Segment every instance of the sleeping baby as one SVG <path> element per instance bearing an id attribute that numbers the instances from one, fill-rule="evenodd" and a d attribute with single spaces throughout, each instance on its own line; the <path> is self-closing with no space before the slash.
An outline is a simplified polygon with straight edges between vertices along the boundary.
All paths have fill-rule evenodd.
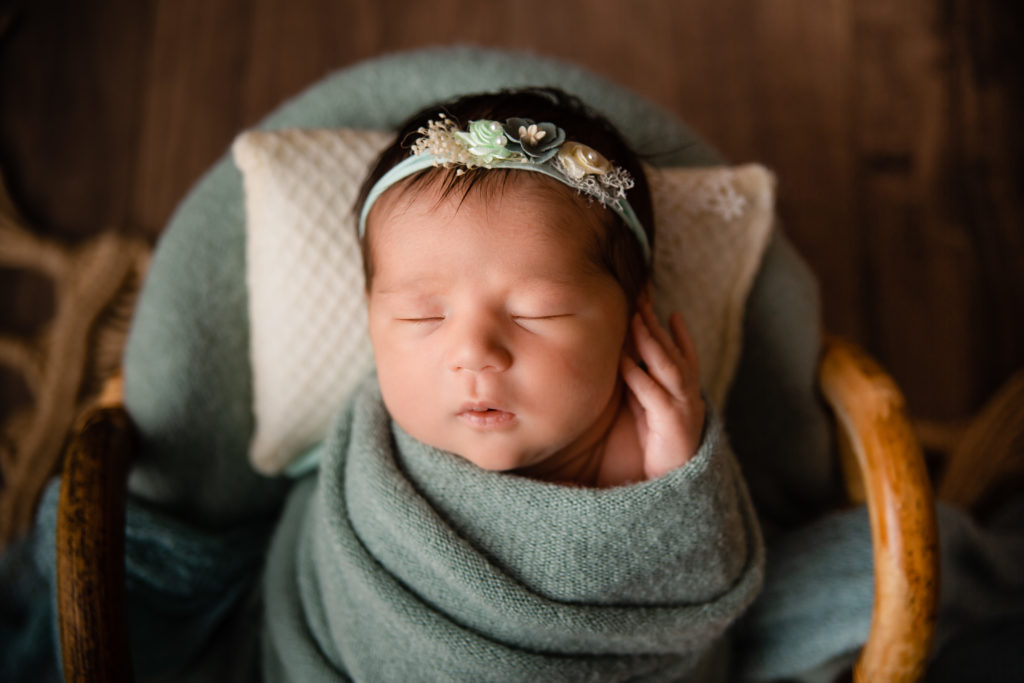
<path id="1" fill-rule="evenodd" d="M 469 96 L 427 108 L 407 122 L 366 179 L 356 207 L 364 263 L 369 329 L 377 370 L 351 398 L 326 442 L 319 471 L 296 484 L 272 545 L 265 580 L 264 670 L 269 680 L 713 680 L 725 677 L 726 632 L 760 589 L 764 549 L 746 489 L 715 414 L 701 396 L 695 348 L 678 313 L 662 328 L 647 296 L 655 219 L 643 168 L 616 130 L 577 100 L 555 89 L 529 89 Z"/>

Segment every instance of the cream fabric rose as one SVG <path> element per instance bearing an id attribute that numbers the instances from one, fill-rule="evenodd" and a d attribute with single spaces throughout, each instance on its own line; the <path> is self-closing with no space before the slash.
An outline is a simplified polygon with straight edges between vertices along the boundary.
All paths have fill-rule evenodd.
<path id="1" fill-rule="evenodd" d="M 561 147 L 558 154 L 558 158 L 568 176 L 576 180 L 580 179 L 587 175 L 593 174 L 602 175 L 608 173 L 612 168 L 610 162 L 601 154 L 588 146 L 572 141 L 567 141 Z"/>

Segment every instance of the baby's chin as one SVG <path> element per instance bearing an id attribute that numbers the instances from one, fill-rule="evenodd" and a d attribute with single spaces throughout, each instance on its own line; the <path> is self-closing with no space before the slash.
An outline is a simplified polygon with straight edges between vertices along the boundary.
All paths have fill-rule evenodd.
<path id="1" fill-rule="evenodd" d="M 521 430 L 513 428 L 506 431 L 490 431 L 466 434 L 464 425 L 458 424 L 442 433 L 432 425 L 412 424 L 407 425 L 397 422 L 404 431 L 417 440 L 439 450 L 448 452 L 484 470 L 494 472 L 512 472 L 537 466 L 552 458 L 560 449 L 523 441 Z"/>
<path id="2" fill-rule="evenodd" d="M 543 456 L 530 455 L 519 452 L 504 452 L 492 448 L 484 452 L 480 452 L 475 449 L 458 449 L 451 452 L 486 471 L 497 472 L 510 472 L 535 465 L 543 460 Z"/>

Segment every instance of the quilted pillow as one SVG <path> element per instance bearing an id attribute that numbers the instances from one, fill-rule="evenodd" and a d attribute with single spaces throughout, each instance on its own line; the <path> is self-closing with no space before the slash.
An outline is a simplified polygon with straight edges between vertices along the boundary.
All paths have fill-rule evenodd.
<path id="1" fill-rule="evenodd" d="M 245 188 L 247 281 L 249 292 L 250 344 L 255 428 L 249 456 L 255 469 L 268 474 L 277 473 L 321 440 L 344 398 L 372 365 L 363 294 L 363 276 L 351 207 L 368 167 L 393 136 L 384 132 L 349 129 L 287 129 L 245 132 L 233 144 L 234 159 L 243 175 Z M 699 355 L 702 383 L 711 402 L 721 410 L 740 355 L 744 305 L 770 234 L 773 216 L 773 175 L 760 165 L 734 167 L 694 168 L 648 168 L 657 224 L 654 261 L 654 296 L 656 309 L 662 317 L 678 309 L 687 321 Z"/>

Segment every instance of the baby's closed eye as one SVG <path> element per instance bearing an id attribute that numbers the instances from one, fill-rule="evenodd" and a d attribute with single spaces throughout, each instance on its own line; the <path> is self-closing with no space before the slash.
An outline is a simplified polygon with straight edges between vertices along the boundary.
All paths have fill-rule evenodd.
<path id="1" fill-rule="evenodd" d="M 572 313 L 539 313 L 527 314 L 523 313 L 521 314 L 512 314 L 510 317 L 515 320 L 549 320 L 570 317 Z"/>
<path id="2" fill-rule="evenodd" d="M 401 314 L 394 317 L 394 322 L 411 330 L 432 330 L 437 328 L 444 323 L 446 316 L 442 314 Z"/>
<path id="3" fill-rule="evenodd" d="M 574 318 L 574 314 L 570 313 L 549 313 L 541 314 L 536 312 L 529 314 L 512 314 L 510 317 L 514 324 L 528 332 L 539 332 L 543 330 L 554 330 L 559 328 L 557 327 Z"/>
<path id="4" fill-rule="evenodd" d="M 572 317 L 578 312 L 579 304 L 570 298 L 562 296 L 552 296 L 548 297 L 523 297 L 516 301 L 509 302 L 506 308 L 507 314 L 513 321 L 540 321 L 564 319 Z"/>

